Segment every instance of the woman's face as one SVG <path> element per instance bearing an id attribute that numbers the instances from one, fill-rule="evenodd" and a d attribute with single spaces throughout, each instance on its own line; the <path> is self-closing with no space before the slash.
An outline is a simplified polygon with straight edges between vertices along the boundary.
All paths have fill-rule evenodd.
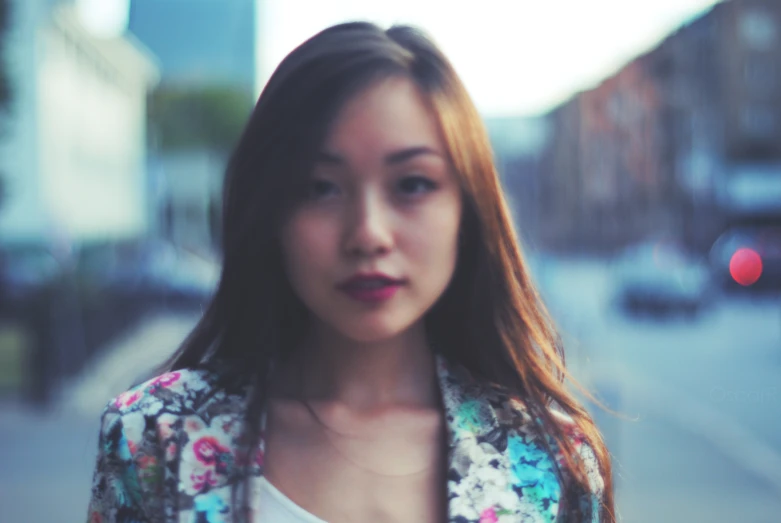
<path id="1" fill-rule="evenodd" d="M 337 116 L 324 142 L 313 170 L 306 198 L 293 210 L 282 231 L 282 241 L 287 273 L 294 290 L 320 325 L 354 341 L 375 342 L 389 339 L 420 323 L 424 315 L 444 292 L 455 270 L 462 203 L 459 184 L 451 168 L 437 124 L 424 99 L 413 82 L 403 78 L 391 78 L 372 85 L 349 101 Z"/>

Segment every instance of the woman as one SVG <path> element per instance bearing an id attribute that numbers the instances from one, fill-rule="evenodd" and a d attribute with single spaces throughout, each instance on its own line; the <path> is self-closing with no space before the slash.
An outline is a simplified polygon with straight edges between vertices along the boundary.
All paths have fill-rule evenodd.
<path id="1" fill-rule="evenodd" d="M 408 26 L 384 30 L 367 23 L 348 23 L 326 29 L 297 48 L 279 65 L 261 96 L 226 171 L 222 277 L 214 298 L 201 320 L 168 365 L 168 372 L 117 397 L 105 411 L 90 511 L 92 521 L 186 521 L 363 522 L 438 521 L 471 522 L 613 521 L 610 462 L 600 435 L 585 410 L 563 387 L 566 372 L 559 340 L 527 273 L 493 164 L 487 136 L 475 108 L 449 62 L 425 36 Z"/>

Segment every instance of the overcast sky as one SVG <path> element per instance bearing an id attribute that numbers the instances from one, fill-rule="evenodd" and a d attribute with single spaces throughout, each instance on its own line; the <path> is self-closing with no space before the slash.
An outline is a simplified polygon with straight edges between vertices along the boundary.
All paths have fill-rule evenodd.
<path id="1" fill-rule="evenodd" d="M 485 116 L 535 114 L 548 110 L 577 91 L 590 87 L 638 54 L 650 48 L 674 28 L 715 3 L 715 0 L 483 0 L 458 2 L 454 0 L 400 0 L 369 2 L 362 0 L 259 0 L 259 85 L 263 84 L 279 61 L 298 44 L 321 29 L 341 21 L 363 19 L 386 25 L 396 22 L 412 23 L 428 31 L 451 59 L 481 111 Z"/>
<path id="2" fill-rule="evenodd" d="M 373 21 L 385 26 L 398 22 L 416 24 L 430 33 L 453 62 L 481 111 L 485 116 L 535 114 L 546 111 L 578 91 L 593 86 L 639 53 L 647 50 L 682 23 L 714 4 L 715 0 L 352 0 L 256 0 L 258 4 L 257 54 L 259 59 L 258 86 L 262 85 L 282 58 L 305 39 L 327 26 L 343 21 L 360 19 Z M 108 32 L 126 23 L 128 0 L 77 0 L 87 23 Z M 222 0 L 226 2 L 249 0 Z"/>

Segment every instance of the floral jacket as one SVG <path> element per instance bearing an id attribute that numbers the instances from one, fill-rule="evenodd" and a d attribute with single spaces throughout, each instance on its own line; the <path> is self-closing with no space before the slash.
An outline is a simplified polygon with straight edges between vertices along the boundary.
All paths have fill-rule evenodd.
<path id="1" fill-rule="evenodd" d="M 243 519 L 232 514 L 231 486 L 240 480 L 236 459 L 244 398 L 239 392 L 228 392 L 215 386 L 215 376 L 204 370 L 181 370 L 159 376 L 129 390 L 110 402 L 104 411 L 88 518 L 88 522 L 210 523 L 237 522 Z M 591 492 L 571 501 L 567 516 L 559 512 L 561 489 L 552 460 L 564 461 L 561 455 L 550 456 L 531 429 L 533 421 L 522 403 L 498 387 L 474 379 L 463 367 L 452 365 L 438 355 L 437 369 L 449 434 L 448 520 L 453 523 L 535 523 L 563 521 L 582 523 L 596 523 L 604 485 L 593 451 L 571 425 L 571 436 L 589 472 Z M 251 468 L 255 476 L 263 475 L 264 445 L 262 439 Z"/>

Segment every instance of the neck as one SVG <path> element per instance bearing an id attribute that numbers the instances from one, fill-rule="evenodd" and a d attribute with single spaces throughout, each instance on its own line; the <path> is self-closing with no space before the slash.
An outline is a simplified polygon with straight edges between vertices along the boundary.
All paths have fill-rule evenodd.
<path id="1" fill-rule="evenodd" d="M 296 388 L 301 399 L 334 402 L 358 411 L 371 411 L 394 406 L 421 407 L 435 407 L 439 401 L 434 356 L 426 341 L 424 328 L 422 323 L 393 338 L 374 342 L 362 342 L 346 339 L 338 334 L 321 327 L 316 328 L 308 340 L 301 348 L 297 364 L 300 382 Z"/>

